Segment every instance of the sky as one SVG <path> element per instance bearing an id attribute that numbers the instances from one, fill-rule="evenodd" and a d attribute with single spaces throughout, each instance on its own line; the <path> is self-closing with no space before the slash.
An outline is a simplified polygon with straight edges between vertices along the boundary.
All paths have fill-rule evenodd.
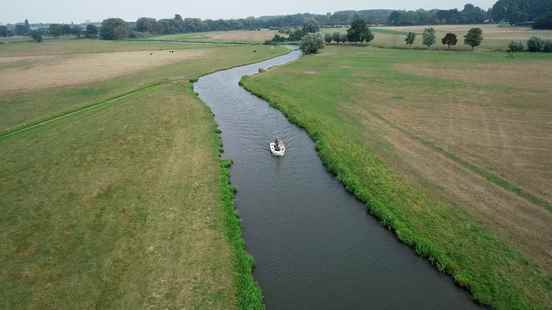
<path id="1" fill-rule="evenodd" d="M 204 19 L 237 18 L 252 16 L 277 15 L 299 13 L 324 13 L 350 9 L 416 9 L 420 8 L 429 9 L 438 8 L 442 9 L 461 8 L 468 2 L 485 9 L 491 7 L 497 0 L 281 0 L 273 1 L 251 0 L 194 0 L 98 0 L 18 0 L 14 1 L 2 0 L 10 3 L 5 3 L 0 11 L 0 23 L 15 23 L 28 19 L 31 23 L 48 22 L 78 23 L 88 21 L 99 21 L 111 17 L 119 17 L 129 21 L 133 21 L 140 17 L 168 18 L 172 17 L 177 13 L 185 17 L 196 17 Z"/>

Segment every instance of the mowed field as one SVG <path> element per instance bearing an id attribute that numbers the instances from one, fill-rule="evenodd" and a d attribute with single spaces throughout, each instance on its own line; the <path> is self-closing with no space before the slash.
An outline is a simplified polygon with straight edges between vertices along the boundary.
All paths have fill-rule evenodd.
<path id="1" fill-rule="evenodd" d="M 148 39 L 157 40 L 198 42 L 210 42 L 217 43 L 215 42 L 238 43 L 262 43 L 273 38 L 277 32 L 272 30 L 264 30 L 252 31 L 243 30 L 231 31 L 209 32 L 193 33 L 189 33 L 169 35 L 157 36 Z"/>
<path id="2" fill-rule="evenodd" d="M 246 46 L 231 47 L 179 45 L 175 54 L 167 52 L 176 46 L 151 43 L 110 42 L 111 51 L 103 41 L 81 41 L 43 44 L 12 46 L 0 46 L 0 64 L 12 65 L 0 68 L 2 78 L 32 79 L 38 72 L 56 70 L 59 81 L 54 85 L 17 84 L 20 87 L 0 90 L 0 220 L 2 242 L 0 246 L 0 304 L 7 309 L 165 309 L 169 308 L 204 309 L 261 308 L 261 295 L 251 276 L 251 260 L 245 252 L 238 220 L 234 213 L 227 166 L 219 160 L 219 140 L 211 113 L 193 94 L 189 80 L 212 71 L 240 64 L 254 62 L 283 53 L 284 49 Z M 91 81 L 74 71 L 78 69 L 96 77 Z M 86 49 L 98 43 L 97 49 Z"/>
<path id="3" fill-rule="evenodd" d="M 453 275 L 458 284 L 466 286 L 480 302 L 502 309 L 547 309 L 552 302 L 552 161 L 552 103 L 552 59 L 550 55 L 521 54 L 513 59 L 504 53 L 465 53 L 348 47 L 327 47 L 319 55 L 306 57 L 297 62 L 244 80 L 246 87 L 270 101 L 293 121 L 306 128 L 315 140 L 322 159 L 346 186 L 368 205 L 369 210 L 394 229 L 401 240 L 413 246 L 420 255 L 428 256 L 437 267 Z"/>
<path id="4" fill-rule="evenodd" d="M 530 37 L 534 36 L 550 40 L 552 39 L 552 30 L 536 30 L 526 27 L 500 27 L 496 25 L 435 25 L 431 26 L 376 27 L 372 28 L 375 38 L 370 44 L 379 47 L 406 47 L 405 41 L 405 35 L 409 32 L 413 32 L 417 34 L 416 40 L 412 47 L 419 48 L 425 48 L 422 42 L 422 35 L 425 28 L 432 27 L 436 30 L 436 44 L 433 48 L 447 49 L 441 43 L 441 39 L 449 32 L 455 33 L 458 38 L 458 44 L 451 49 L 460 50 L 471 50 L 471 47 L 464 45 L 463 40 L 466 33 L 473 27 L 478 27 L 482 29 L 484 39 L 480 48 L 484 50 L 494 50 L 505 51 L 511 41 L 519 41 L 526 42 Z M 347 28 L 325 28 L 322 32 L 345 32 Z"/>

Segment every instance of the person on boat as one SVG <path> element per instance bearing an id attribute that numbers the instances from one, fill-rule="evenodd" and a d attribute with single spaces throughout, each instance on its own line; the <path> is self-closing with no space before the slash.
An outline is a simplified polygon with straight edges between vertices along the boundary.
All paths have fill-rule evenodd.
<path id="1" fill-rule="evenodd" d="M 280 150 L 280 142 L 278 138 L 276 136 L 274 143 L 274 149 L 279 152 Z"/>

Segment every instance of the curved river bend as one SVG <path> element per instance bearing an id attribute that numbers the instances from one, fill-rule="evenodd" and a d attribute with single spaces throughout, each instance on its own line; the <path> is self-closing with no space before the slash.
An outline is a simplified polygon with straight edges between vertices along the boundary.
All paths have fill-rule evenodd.
<path id="1" fill-rule="evenodd" d="M 303 130 L 289 123 L 281 113 L 240 87 L 239 82 L 243 76 L 256 74 L 259 69 L 287 63 L 300 58 L 300 52 L 295 52 L 260 63 L 218 72 L 204 77 L 194 84 L 194 89 L 214 113 L 222 134 L 226 158 L 234 160 L 231 181 L 237 188 L 236 204 L 241 217 L 246 244 L 256 263 L 255 278 L 260 283 L 268 309 L 466 309 L 477 308 L 466 293 L 454 285 L 450 278 L 438 272 L 423 259 L 416 256 L 414 251 L 399 243 L 393 235 L 367 214 L 365 206 L 348 193 L 340 183 L 325 170 L 316 152 L 312 141 Z M 274 136 L 282 137 L 288 146 L 287 156 L 280 159 L 272 157 L 267 145 Z"/>

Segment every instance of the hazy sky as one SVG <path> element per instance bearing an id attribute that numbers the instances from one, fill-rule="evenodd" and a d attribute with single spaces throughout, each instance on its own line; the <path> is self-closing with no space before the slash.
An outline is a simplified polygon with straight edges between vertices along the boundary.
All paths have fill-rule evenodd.
<path id="1" fill-rule="evenodd" d="M 112 0 L 1 0 L 5 2 L 0 11 L 0 23 L 11 23 L 23 21 L 26 17 L 31 22 L 83 22 L 87 20 L 98 21 L 110 17 L 120 17 L 131 22 L 142 16 L 161 18 L 173 17 L 176 12 L 184 17 L 215 18 L 235 18 L 251 16 L 274 15 L 308 12 L 315 13 L 324 13 L 347 9 L 369 9 L 386 8 L 391 9 L 444 8 L 462 8 L 466 1 L 486 9 L 492 6 L 497 0 L 353 0 L 276 0 L 272 1 L 252 0 L 225 0 Z"/>

